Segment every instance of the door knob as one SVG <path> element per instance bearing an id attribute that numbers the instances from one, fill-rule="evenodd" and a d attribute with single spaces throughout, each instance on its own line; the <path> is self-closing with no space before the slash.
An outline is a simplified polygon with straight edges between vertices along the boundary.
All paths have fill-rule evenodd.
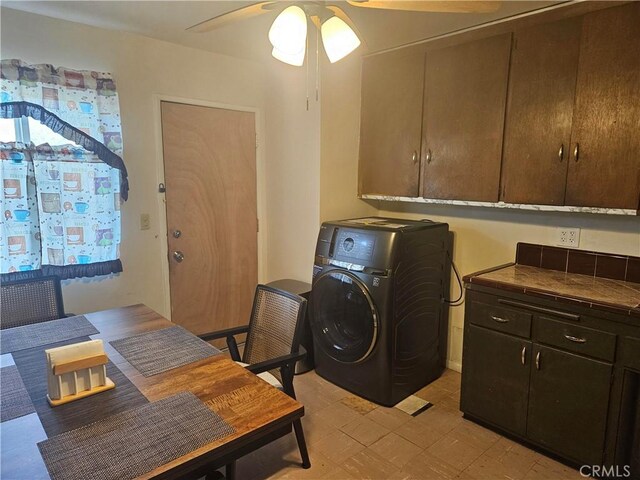
<path id="1" fill-rule="evenodd" d="M 184 254 L 180 251 L 174 251 L 173 254 L 173 258 L 174 258 L 176 262 L 181 263 L 184 259 Z"/>
<path id="2" fill-rule="evenodd" d="M 172 232 L 174 238 L 180 238 L 181 234 L 182 234 L 180 230 L 177 229 L 173 231 L 173 234 Z"/>

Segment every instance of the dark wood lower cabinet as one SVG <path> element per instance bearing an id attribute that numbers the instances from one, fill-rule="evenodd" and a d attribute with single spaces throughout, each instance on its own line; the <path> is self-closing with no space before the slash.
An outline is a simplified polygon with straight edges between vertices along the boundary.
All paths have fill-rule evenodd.
<path id="1" fill-rule="evenodd" d="M 509 335 L 493 331 L 474 325 L 469 325 L 465 332 L 465 342 L 464 349 L 465 367 L 463 371 L 461 405 L 461 409 L 512 432 L 523 435 L 526 431 L 527 403 L 529 388 L 529 368 L 531 353 L 531 342 Z"/>
<path id="2" fill-rule="evenodd" d="M 640 436 L 638 432 L 640 377 L 640 325 L 635 317 L 627 317 L 565 304 L 558 308 L 557 302 L 494 288 L 467 284 L 462 372 L 461 409 L 466 416 L 556 455 L 574 466 L 591 465 L 623 468 L 628 464 L 636 476 L 640 467 Z"/>
<path id="3" fill-rule="evenodd" d="M 534 358 L 530 386 L 527 433 L 528 438 L 571 459 L 591 465 L 600 465 L 603 459 L 604 445 L 612 370 L 612 365 L 585 357 L 543 346 L 534 344 Z"/>

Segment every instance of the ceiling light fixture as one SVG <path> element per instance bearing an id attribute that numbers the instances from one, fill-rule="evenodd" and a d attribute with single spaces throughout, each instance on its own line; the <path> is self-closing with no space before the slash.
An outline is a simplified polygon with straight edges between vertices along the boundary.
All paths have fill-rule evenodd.
<path id="1" fill-rule="evenodd" d="M 288 7 L 279 14 L 274 21 L 269 31 L 268 37 L 275 50 L 286 57 L 291 56 L 297 57 L 301 51 L 304 57 L 306 44 L 307 30 L 307 18 L 303 9 L 294 5 Z M 275 55 L 273 56 L 280 59 Z M 281 60 L 287 62 L 286 60 Z"/>
<path id="2" fill-rule="evenodd" d="M 361 44 L 360 40 L 352 29 L 341 19 L 336 16 L 333 16 L 323 23 L 321 27 L 321 32 L 324 49 L 331 63 L 334 63 L 345 57 L 355 50 Z"/>
<path id="3" fill-rule="evenodd" d="M 307 24 L 307 15 L 301 7 L 294 5 L 283 10 L 275 19 L 269 31 L 268 37 L 273 47 L 272 56 L 285 63 L 296 66 L 303 65 L 306 52 Z M 320 27 L 324 49 L 331 63 L 334 63 L 348 55 L 360 45 L 360 40 L 354 31 L 342 19 L 332 16 L 322 23 Z M 314 16 L 314 22 L 318 27 L 319 19 Z"/>

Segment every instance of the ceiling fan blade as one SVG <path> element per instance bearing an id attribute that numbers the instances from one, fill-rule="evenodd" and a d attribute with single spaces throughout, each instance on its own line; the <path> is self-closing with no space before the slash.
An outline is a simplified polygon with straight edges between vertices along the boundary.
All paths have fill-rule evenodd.
<path id="1" fill-rule="evenodd" d="M 190 32 L 199 33 L 207 32 L 234 22 L 254 17 L 266 12 L 268 10 L 264 7 L 276 2 L 268 1 L 263 2 L 258 2 L 217 16 L 199 23 L 188 28 L 186 30 Z"/>
<path id="2" fill-rule="evenodd" d="M 500 6 L 502 2 L 497 0 L 419 0 L 415 1 L 395 0 L 348 0 L 349 4 L 356 7 L 362 7 L 380 9 L 425 12 L 456 13 L 487 13 L 496 11 Z"/>

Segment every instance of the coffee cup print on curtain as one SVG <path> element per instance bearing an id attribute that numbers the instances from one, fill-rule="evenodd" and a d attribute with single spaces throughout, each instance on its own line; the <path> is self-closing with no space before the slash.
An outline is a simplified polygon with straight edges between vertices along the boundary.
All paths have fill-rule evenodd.
<path id="1" fill-rule="evenodd" d="M 8 244 L 9 255 L 24 255 L 26 252 L 26 235 L 20 235 L 18 236 L 7 236 Z"/>
<path id="2" fill-rule="evenodd" d="M 69 192 L 82 192 L 82 177 L 81 173 L 64 172 L 63 177 L 63 190 Z"/>
<path id="3" fill-rule="evenodd" d="M 89 208 L 89 204 L 86 202 L 82 201 L 82 199 L 80 199 L 74 203 L 74 211 L 79 214 L 85 214 L 88 212 Z"/>
<path id="4" fill-rule="evenodd" d="M 18 199 L 23 198 L 23 192 L 21 187 L 20 180 L 16 179 L 8 178 L 3 180 L 3 190 L 5 199 Z"/>
<path id="5" fill-rule="evenodd" d="M 16 221 L 22 222 L 26 222 L 28 219 L 30 215 L 30 211 L 24 208 L 18 208 L 13 210 L 13 213 Z"/>
<path id="6" fill-rule="evenodd" d="M 42 86 L 43 101 L 43 107 L 49 110 L 59 110 L 59 103 L 58 90 L 55 88 L 46 87 Z"/>
<path id="7" fill-rule="evenodd" d="M 71 246 L 82 245 L 84 244 L 84 231 L 83 227 L 67 227 L 66 232 L 66 240 L 67 245 Z"/>
<path id="8" fill-rule="evenodd" d="M 41 208 L 44 213 L 61 213 L 62 209 L 61 201 L 59 193 L 44 193 L 44 192 L 40 194 L 41 204 Z"/>

